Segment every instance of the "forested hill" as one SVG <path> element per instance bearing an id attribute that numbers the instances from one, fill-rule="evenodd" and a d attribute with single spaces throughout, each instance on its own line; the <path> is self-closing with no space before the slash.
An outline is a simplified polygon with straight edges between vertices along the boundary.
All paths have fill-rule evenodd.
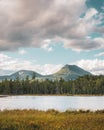
<path id="1" fill-rule="evenodd" d="M 61 78 L 65 80 L 66 81 L 70 80 L 74 80 L 78 78 L 79 76 L 90 75 L 92 74 L 75 65 L 66 65 L 63 67 L 57 72 L 53 74 L 49 75 L 42 75 L 36 72 L 28 70 L 21 70 L 17 72 L 12 74 L 13 75 L 5 76 L 0 76 L 0 80 L 4 80 L 6 79 L 11 80 L 9 79 L 16 80 L 14 79 L 19 78 L 19 80 L 27 79 L 26 78 L 28 75 L 29 79 L 33 79 L 31 78 L 34 77 L 39 80 L 47 80 L 45 79 L 53 80 L 57 80 L 55 79 L 59 80 Z"/>
<path id="2" fill-rule="evenodd" d="M 86 75 L 87 76 L 82 76 L 76 79 L 77 80 L 73 80 L 65 81 L 64 79 L 60 78 L 60 80 L 56 80 L 52 81 L 47 79 L 40 82 L 40 81 L 34 78 L 35 79 L 29 80 L 28 76 L 25 80 L 19 80 L 18 78 L 15 80 L 8 80 L 6 79 L 1 82 L 0 83 L 0 94 L 11 94 L 15 95 L 20 94 L 92 94 L 90 95 L 97 94 L 104 94 L 104 76 L 100 76 Z"/>
<path id="3" fill-rule="evenodd" d="M 90 75 L 91 75 L 91 73 L 87 71 L 86 71 L 83 69 L 75 65 L 68 65 L 68 64 L 63 67 L 57 72 L 51 75 L 55 78 L 53 79 L 60 79 L 60 77 L 65 80 L 67 81 L 70 80 L 74 80 L 78 78 L 79 76 Z"/>

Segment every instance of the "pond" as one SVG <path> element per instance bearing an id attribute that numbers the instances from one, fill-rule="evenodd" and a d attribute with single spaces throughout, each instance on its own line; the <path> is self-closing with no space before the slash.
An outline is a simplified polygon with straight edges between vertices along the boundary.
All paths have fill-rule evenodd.
<path id="1" fill-rule="evenodd" d="M 76 110 L 81 109 L 88 110 L 88 109 L 93 111 L 97 110 L 101 110 L 104 109 L 104 96 L 7 96 L 9 97 L 4 97 L 0 98 L 0 110 L 9 109 L 7 110 L 20 109 L 31 109 L 44 110 L 53 109 L 61 111 L 72 110 Z"/>

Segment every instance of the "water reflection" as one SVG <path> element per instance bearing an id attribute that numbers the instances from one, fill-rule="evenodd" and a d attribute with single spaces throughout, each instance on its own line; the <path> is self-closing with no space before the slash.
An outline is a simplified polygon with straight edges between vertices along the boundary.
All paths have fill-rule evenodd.
<path id="1" fill-rule="evenodd" d="M 42 110 L 55 109 L 60 111 L 64 111 L 70 109 L 72 110 L 73 109 L 75 110 L 82 109 L 88 110 L 86 109 L 95 110 L 100 110 L 104 109 L 104 96 L 91 96 L 93 97 L 89 96 L 9 96 L 11 97 L 6 97 L 0 98 L 0 110 L 9 109 L 35 109 Z"/>

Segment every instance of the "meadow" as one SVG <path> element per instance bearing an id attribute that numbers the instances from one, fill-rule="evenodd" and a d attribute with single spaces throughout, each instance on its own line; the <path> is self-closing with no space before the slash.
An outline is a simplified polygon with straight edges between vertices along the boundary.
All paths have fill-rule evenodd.
<path id="1" fill-rule="evenodd" d="M 3 110 L 5 111 L 0 111 L 0 130 L 104 130 L 104 110 L 100 111 L 92 112 L 88 110 L 86 111 L 82 110 L 76 111 L 72 111 L 68 110 L 64 112 L 60 112 L 55 110 L 42 111 L 36 110 Z"/>

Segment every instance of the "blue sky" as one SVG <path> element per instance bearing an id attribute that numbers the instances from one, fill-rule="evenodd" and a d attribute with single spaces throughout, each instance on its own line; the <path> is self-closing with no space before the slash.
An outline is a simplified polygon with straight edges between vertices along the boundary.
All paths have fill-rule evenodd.
<path id="1" fill-rule="evenodd" d="M 57 0 L 52 1 L 46 0 L 0 0 L 0 29 L 1 27 L 0 34 L 0 75 L 9 74 L 16 71 L 23 69 L 33 70 L 38 72 L 42 74 L 48 74 L 53 73 L 59 70 L 63 65 L 68 64 L 75 64 L 81 67 L 86 70 L 91 72 L 94 74 L 104 74 L 104 0 L 72 0 L 74 1 L 64 0 L 63 1 Z"/>

